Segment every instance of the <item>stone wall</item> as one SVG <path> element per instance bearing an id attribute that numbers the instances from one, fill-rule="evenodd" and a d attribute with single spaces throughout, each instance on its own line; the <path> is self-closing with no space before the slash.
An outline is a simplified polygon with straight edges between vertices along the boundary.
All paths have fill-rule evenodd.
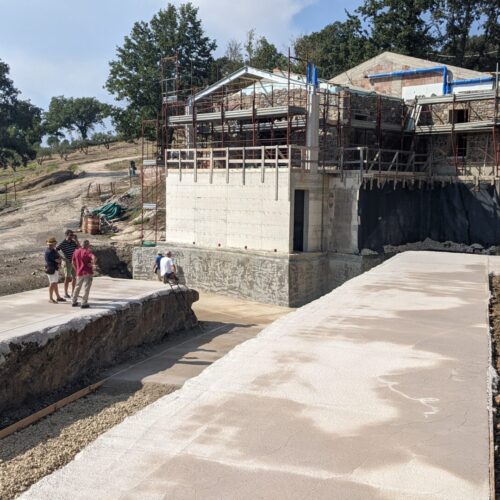
<path id="1" fill-rule="evenodd" d="M 318 298 L 334 288 L 330 284 L 328 264 L 328 258 L 326 254 L 322 253 L 314 254 L 305 253 L 290 255 L 289 262 L 289 305 L 295 307 L 306 304 Z"/>
<path id="2" fill-rule="evenodd" d="M 181 281 L 191 287 L 212 293 L 239 297 L 255 301 L 293 307 L 298 307 L 316 299 L 347 281 L 381 262 L 384 258 L 380 256 L 366 256 L 335 253 L 303 253 L 284 255 L 193 247 L 164 243 L 155 248 L 135 247 L 133 255 L 134 279 L 157 279 L 151 269 L 157 252 L 171 250 L 178 266 Z"/>
<path id="3" fill-rule="evenodd" d="M 0 345 L 0 381 L 0 412 L 27 404 L 71 384 L 77 383 L 85 377 L 94 376 L 96 372 L 126 359 L 130 349 L 145 344 L 156 343 L 173 333 L 196 325 L 196 317 L 191 309 L 192 303 L 198 300 L 198 292 L 191 290 L 180 290 L 176 292 L 166 288 L 152 293 L 138 300 L 131 301 L 113 309 L 103 309 L 101 314 L 74 318 L 57 326 L 47 327 L 40 326 L 38 330 L 10 342 L 8 349 Z"/>
<path id="4" fill-rule="evenodd" d="M 333 286 L 329 274 L 330 265 L 326 253 L 308 253 L 284 255 L 275 255 L 263 252 L 248 252 L 190 247 L 165 243 L 156 248 L 135 248 L 133 256 L 134 279 L 157 279 L 151 270 L 157 251 L 172 251 L 178 267 L 181 281 L 192 287 L 209 292 L 245 298 L 259 302 L 270 303 L 285 306 L 297 307 L 316 299 L 339 284 L 337 279 Z M 348 271 L 342 272 L 348 277 Z"/>
<path id="5" fill-rule="evenodd" d="M 135 279 L 156 279 L 151 270 L 157 251 L 172 251 L 175 259 L 181 281 L 191 287 L 210 292 L 233 296 L 243 297 L 262 302 L 271 302 L 285 306 L 289 304 L 288 285 L 288 256 L 272 253 L 203 248 L 198 246 L 186 246 L 175 244 L 166 243 L 154 248 L 135 248 L 133 255 L 133 275 Z"/>
<path id="6" fill-rule="evenodd" d="M 453 112 L 457 113 L 462 109 L 466 114 L 466 122 L 492 121 L 494 116 L 494 98 L 487 98 L 489 99 L 474 100 L 463 102 L 449 103 L 451 102 L 422 105 L 422 108 L 418 125 L 440 125 L 452 123 Z"/>

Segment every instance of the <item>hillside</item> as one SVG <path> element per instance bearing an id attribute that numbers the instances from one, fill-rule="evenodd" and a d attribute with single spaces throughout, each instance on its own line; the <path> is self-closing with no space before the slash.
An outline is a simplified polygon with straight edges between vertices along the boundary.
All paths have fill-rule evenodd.
<path id="1" fill-rule="evenodd" d="M 47 237 L 52 235 L 61 240 L 66 228 L 78 230 L 80 226 L 80 218 L 83 207 L 96 208 L 109 200 L 116 201 L 123 200 L 123 206 L 128 208 L 124 220 L 113 227 L 120 234 L 90 236 L 91 241 L 102 253 L 101 264 L 103 273 L 109 271 L 109 267 L 115 268 L 120 275 L 126 273 L 127 253 L 123 248 L 140 238 L 140 226 L 136 219 L 140 212 L 140 188 L 138 178 L 129 179 L 128 166 L 131 159 L 139 160 L 140 145 L 122 143 L 115 144 L 108 150 L 103 147 L 92 148 L 87 155 L 75 153 L 66 160 L 58 158 L 41 165 L 29 165 L 15 173 L 4 171 L 0 172 L 0 182 L 4 185 L 17 174 L 18 182 L 15 197 L 11 184 L 6 195 L 0 193 L 0 250 L 3 264 L 0 268 L 0 295 L 18 292 L 46 285 L 46 277 L 43 271 L 43 253 Z M 109 252 L 110 248 L 121 247 L 118 251 Z M 120 241 L 113 241 L 115 235 Z"/>

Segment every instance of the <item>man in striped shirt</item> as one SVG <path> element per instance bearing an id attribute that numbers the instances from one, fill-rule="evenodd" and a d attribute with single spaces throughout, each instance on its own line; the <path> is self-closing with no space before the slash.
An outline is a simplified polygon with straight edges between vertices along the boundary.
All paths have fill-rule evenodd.
<path id="1" fill-rule="evenodd" d="M 65 239 L 57 245 L 56 250 L 62 252 L 64 264 L 63 268 L 65 280 L 64 281 L 64 287 L 65 297 L 69 299 L 68 287 L 71 282 L 73 293 L 76 282 L 76 275 L 75 270 L 72 264 L 72 257 L 76 249 L 80 247 L 80 244 L 76 235 L 72 230 L 69 229 L 65 231 Z"/>

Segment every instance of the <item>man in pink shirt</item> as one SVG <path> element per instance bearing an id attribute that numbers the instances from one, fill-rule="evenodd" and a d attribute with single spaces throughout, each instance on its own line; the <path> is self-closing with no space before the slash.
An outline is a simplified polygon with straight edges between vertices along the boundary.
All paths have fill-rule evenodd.
<path id="1" fill-rule="evenodd" d="M 89 240 L 84 240 L 82 247 L 76 249 L 73 254 L 72 263 L 76 273 L 76 285 L 72 295 L 72 306 L 74 307 L 79 306 L 78 301 L 79 294 L 83 286 L 83 292 L 81 308 L 89 308 L 88 298 L 93 278 L 93 271 L 95 263 L 95 255 L 92 253 Z"/>

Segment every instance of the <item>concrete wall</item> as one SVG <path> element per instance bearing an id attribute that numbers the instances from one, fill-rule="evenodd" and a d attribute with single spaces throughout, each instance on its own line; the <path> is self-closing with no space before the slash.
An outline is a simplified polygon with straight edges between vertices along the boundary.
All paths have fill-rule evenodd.
<path id="1" fill-rule="evenodd" d="M 133 255 L 134 279 L 157 279 L 151 270 L 157 251 L 171 250 L 178 266 L 181 281 L 192 287 L 213 293 L 241 297 L 260 302 L 273 303 L 279 305 L 297 307 L 319 297 L 331 289 L 328 283 L 328 261 L 325 253 L 309 253 L 286 255 L 263 252 L 257 252 L 222 249 L 211 249 L 170 244 L 165 244 L 155 248 L 135 248 Z"/>
<path id="2" fill-rule="evenodd" d="M 157 279 L 151 270 L 157 252 L 171 250 L 179 268 L 181 281 L 192 287 L 213 293 L 241 297 L 256 301 L 294 307 L 300 306 L 316 299 L 381 262 L 384 257 L 353 255 L 334 253 L 305 253 L 285 255 L 257 252 L 189 247 L 173 244 L 166 244 L 155 248 L 135 247 L 133 254 L 134 279 Z"/>
<path id="3" fill-rule="evenodd" d="M 129 302 L 125 301 L 122 306 L 111 309 L 102 309 L 101 313 L 72 319 L 59 325 L 46 327 L 44 321 L 24 339 L 20 336 L 10 342 L 8 349 L 3 350 L 0 344 L 0 376 L 0 413 L 4 410 L 16 408 L 81 380 L 88 375 L 95 376 L 96 372 L 127 358 L 127 351 L 139 345 L 158 342 L 171 333 L 195 326 L 197 319 L 189 306 L 198 299 L 198 292 L 191 290 L 174 292 L 166 288 L 151 293 L 143 298 Z"/>
<path id="4" fill-rule="evenodd" d="M 289 305 L 294 307 L 308 303 L 318 298 L 331 290 L 328 269 L 328 256 L 324 253 L 308 254 L 290 254 L 288 271 L 289 275 Z"/>
<path id="5" fill-rule="evenodd" d="M 135 279 L 156 279 L 151 270 L 157 250 L 172 250 L 178 264 L 180 277 L 188 285 L 202 290 L 288 306 L 299 306 L 317 298 L 362 272 L 364 259 L 358 255 L 358 204 L 360 183 L 358 172 L 347 172 L 343 177 L 296 171 L 291 172 L 289 184 L 288 173 L 280 172 L 278 200 L 275 200 L 275 183 L 267 171 L 264 184 L 260 179 L 260 171 L 247 170 L 243 185 L 241 168 L 230 171 L 230 182 L 226 184 L 225 171 L 214 172 L 214 184 L 209 184 L 209 172 L 198 172 L 198 180 L 194 183 L 193 172 L 183 172 L 182 176 L 169 174 L 167 182 L 167 237 L 173 239 L 157 248 L 135 248 L 133 258 L 133 274 Z M 293 237 L 294 192 L 297 188 L 307 191 L 305 235 L 305 253 L 291 253 Z M 268 231 L 273 237 L 263 238 L 263 231 Z M 288 200 L 288 187 L 292 193 Z"/>
<path id="6" fill-rule="evenodd" d="M 215 248 L 228 248 L 273 251 L 288 253 L 290 249 L 290 209 L 288 169 L 280 168 L 277 187 L 275 169 L 266 168 L 263 183 L 260 169 L 245 169 L 245 173 L 239 169 L 229 169 L 229 182 L 227 182 L 225 170 L 214 170 L 211 184 L 209 170 L 198 170 L 196 183 L 193 170 L 184 170 L 181 177 L 178 171 L 169 171 L 166 183 L 166 215 L 167 219 L 166 240 L 170 242 L 190 245 L 195 244 L 202 247 Z M 276 200 L 276 187 L 278 195 Z"/>
<path id="7" fill-rule="evenodd" d="M 361 184 L 358 172 L 345 172 L 343 177 L 337 176 L 329 176 L 327 192 L 325 193 L 324 222 L 325 225 L 323 233 L 324 241 L 323 248 L 329 252 L 349 254 L 358 254 L 358 207 L 359 191 Z"/>

